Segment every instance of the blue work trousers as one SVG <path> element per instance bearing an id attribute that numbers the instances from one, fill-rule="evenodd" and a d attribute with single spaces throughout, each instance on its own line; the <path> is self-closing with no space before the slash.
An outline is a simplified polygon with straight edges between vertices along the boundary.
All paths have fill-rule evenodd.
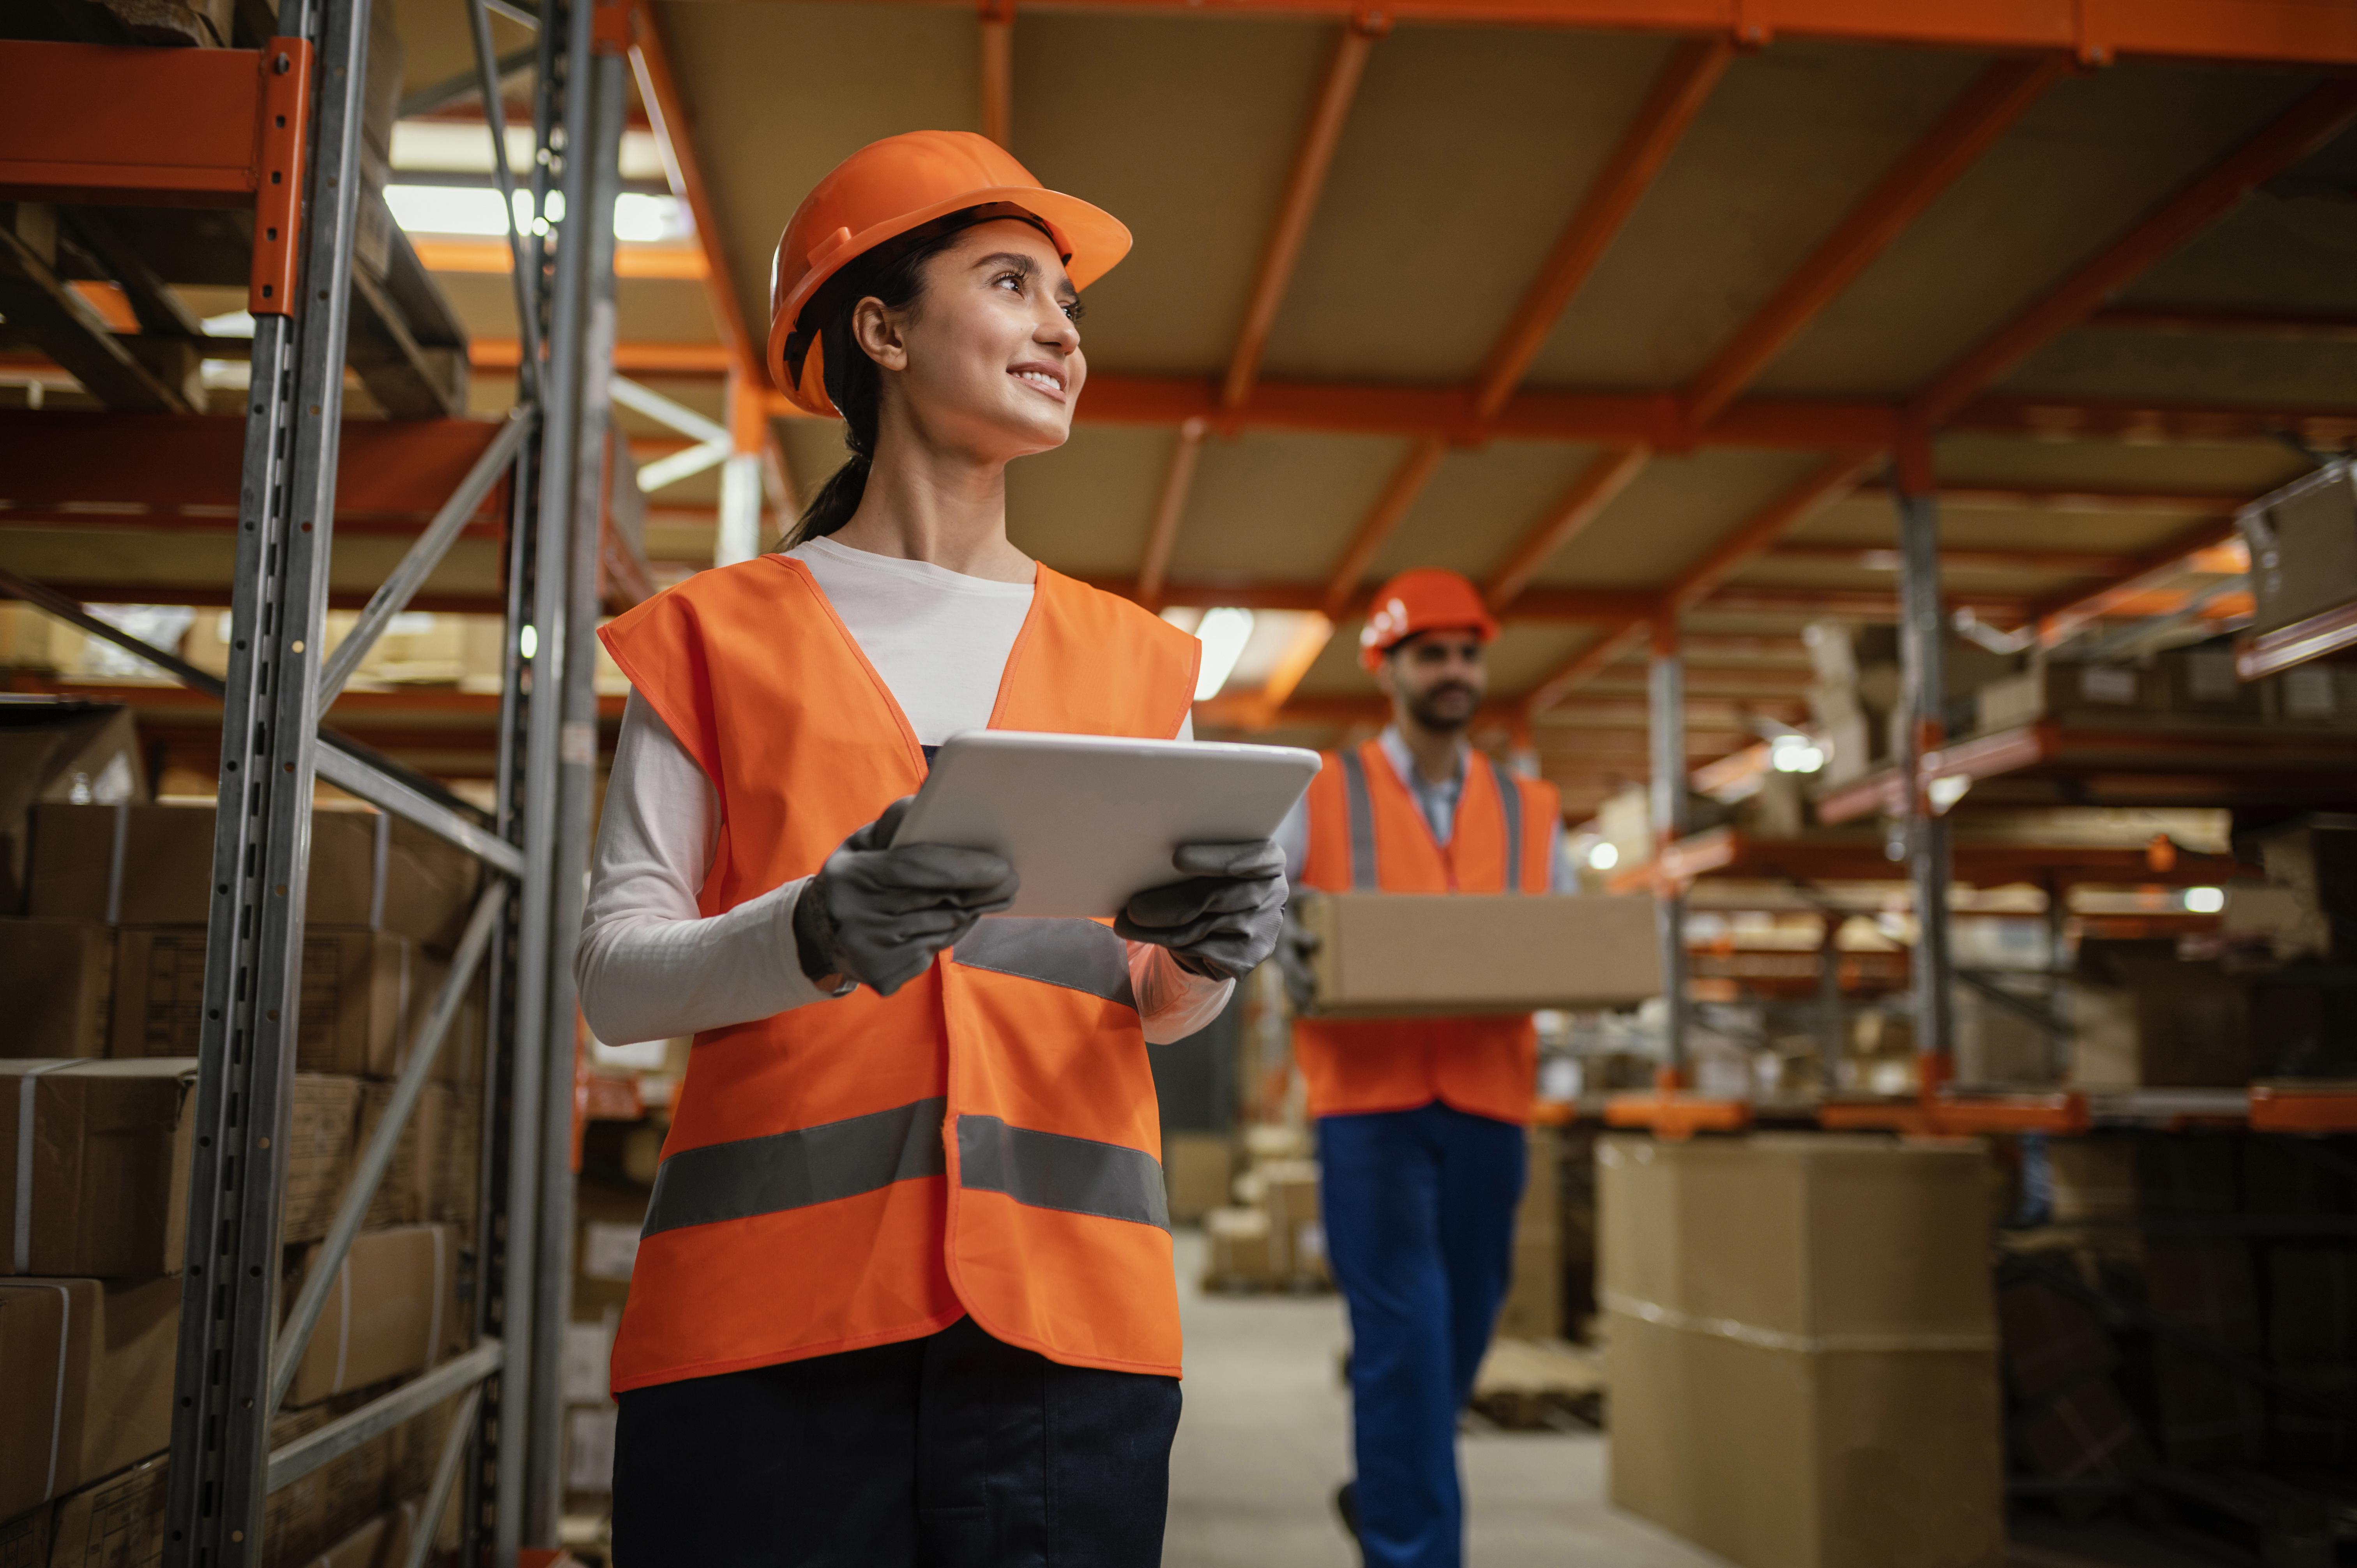
<path id="1" fill-rule="evenodd" d="M 1509 1282 L 1515 1214 L 1526 1171 L 1526 1134 L 1516 1125 L 1457 1111 L 1437 1101 L 1410 1111 L 1324 1117 L 1318 1123 L 1324 1221 L 1330 1266 L 1349 1308 L 1352 1335 L 1351 1364 L 1361 1545 L 1368 1568 L 1458 1568 L 1462 1557 L 1463 1508 L 1456 1450 L 1457 1418 L 1468 1401 Z"/>

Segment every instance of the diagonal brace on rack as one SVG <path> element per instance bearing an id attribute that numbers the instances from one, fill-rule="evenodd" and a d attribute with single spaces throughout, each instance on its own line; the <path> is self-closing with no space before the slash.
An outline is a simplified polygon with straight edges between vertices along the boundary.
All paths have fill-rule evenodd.
<path id="1" fill-rule="evenodd" d="M 264 1491 L 276 1492 L 457 1392 L 478 1386 L 501 1370 L 505 1363 L 504 1345 L 500 1340 L 489 1338 L 467 1353 L 424 1374 L 391 1392 L 269 1455 Z"/>
<path id="2" fill-rule="evenodd" d="M 322 1245 L 308 1259 L 304 1286 L 274 1348 L 265 1413 L 274 1417 L 297 1371 L 322 1310 L 424 1090 L 508 899 L 509 886 L 494 881 L 481 895 L 425 1022 L 393 1087 L 388 1102 L 347 1187 Z"/>
<path id="3" fill-rule="evenodd" d="M 319 776 L 359 797 L 433 832 L 514 878 L 523 875 L 523 857 L 514 846 L 481 828 L 458 811 L 399 777 L 393 768 L 361 743 L 322 725 L 319 733 L 324 745 L 315 766 Z M 218 700 L 225 695 L 223 682 L 171 653 L 94 617 L 68 596 L 0 568 L 0 594 L 25 601 L 170 673 L 186 687 Z"/>
<path id="4" fill-rule="evenodd" d="M 350 678 L 393 618 L 404 609 L 471 518 L 476 509 L 513 460 L 534 421 L 534 411 L 529 403 L 511 411 L 500 435 L 486 448 L 463 480 L 371 600 L 360 618 L 328 659 L 321 674 L 318 704 L 322 712 L 332 706 Z"/>
<path id="5" fill-rule="evenodd" d="M 445 1514 L 473 1429 L 482 1393 L 479 1382 L 469 1389 L 453 1414 L 435 1471 L 403 1562 L 391 1568 L 424 1568 L 433 1550 L 439 1522 Z"/>

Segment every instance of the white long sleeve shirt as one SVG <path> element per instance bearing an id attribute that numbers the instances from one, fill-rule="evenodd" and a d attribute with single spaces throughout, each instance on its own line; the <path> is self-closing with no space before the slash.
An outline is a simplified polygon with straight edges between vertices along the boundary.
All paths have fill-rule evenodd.
<path id="1" fill-rule="evenodd" d="M 833 999 L 802 972 L 792 929 L 793 907 L 809 878 L 795 879 L 716 917 L 702 917 L 697 897 L 709 871 L 722 822 L 717 795 L 704 771 L 650 706 L 634 692 L 628 700 L 598 832 L 593 876 L 576 965 L 581 1006 L 595 1036 L 613 1045 L 672 1037 L 761 1018 Z M 926 747 L 988 724 L 1006 662 L 1031 605 L 1033 586 L 971 577 L 928 564 L 871 554 L 822 538 L 790 552 L 808 567 Z M 1161 947 L 1131 942 L 1128 966 L 1148 1042 L 1162 1045 L 1193 1033 L 1217 1016 L 1233 986 L 1186 972 Z"/>

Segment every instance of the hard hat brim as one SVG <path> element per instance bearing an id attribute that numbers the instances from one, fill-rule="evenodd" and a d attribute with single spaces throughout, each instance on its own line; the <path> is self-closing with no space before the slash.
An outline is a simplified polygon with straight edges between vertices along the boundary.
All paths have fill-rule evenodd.
<path id="1" fill-rule="evenodd" d="M 772 317 L 765 356 L 771 381 L 799 409 L 824 418 L 839 413 L 825 392 L 821 345 L 814 340 L 806 353 L 800 378 L 791 377 L 784 360 L 785 345 L 802 312 L 829 279 L 859 256 L 921 225 L 968 208 L 1002 203 L 1018 207 L 1041 220 L 1053 232 L 1075 289 L 1084 289 L 1118 264 L 1133 245 L 1131 231 L 1108 212 L 1075 197 L 1034 187 L 990 187 L 965 191 L 899 215 L 813 252 L 809 268 Z"/>
<path id="2" fill-rule="evenodd" d="M 1495 642 L 1500 633 L 1500 627 L 1494 618 L 1485 615 L 1478 618 L 1470 618 L 1460 621 L 1452 619 L 1417 627 L 1386 642 L 1379 644 L 1362 641 L 1359 654 L 1361 668 L 1371 672 L 1397 647 L 1415 637 L 1439 630 L 1468 629 L 1477 632 L 1484 645 Z"/>

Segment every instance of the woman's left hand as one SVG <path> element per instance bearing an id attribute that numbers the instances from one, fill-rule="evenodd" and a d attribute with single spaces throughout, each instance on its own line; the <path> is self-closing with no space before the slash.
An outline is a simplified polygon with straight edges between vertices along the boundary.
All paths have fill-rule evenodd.
<path id="1" fill-rule="evenodd" d="M 1139 893 L 1114 921 L 1114 931 L 1125 940 L 1152 943 L 1170 950 L 1177 963 L 1192 972 L 1219 980 L 1240 978 L 1271 956 L 1282 929 L 1287 894 L 1284 853 L 1273 839 L 1242 843 L 1199 843 L 1179 846 L 1173 864 L 1188 878 Z"/>

